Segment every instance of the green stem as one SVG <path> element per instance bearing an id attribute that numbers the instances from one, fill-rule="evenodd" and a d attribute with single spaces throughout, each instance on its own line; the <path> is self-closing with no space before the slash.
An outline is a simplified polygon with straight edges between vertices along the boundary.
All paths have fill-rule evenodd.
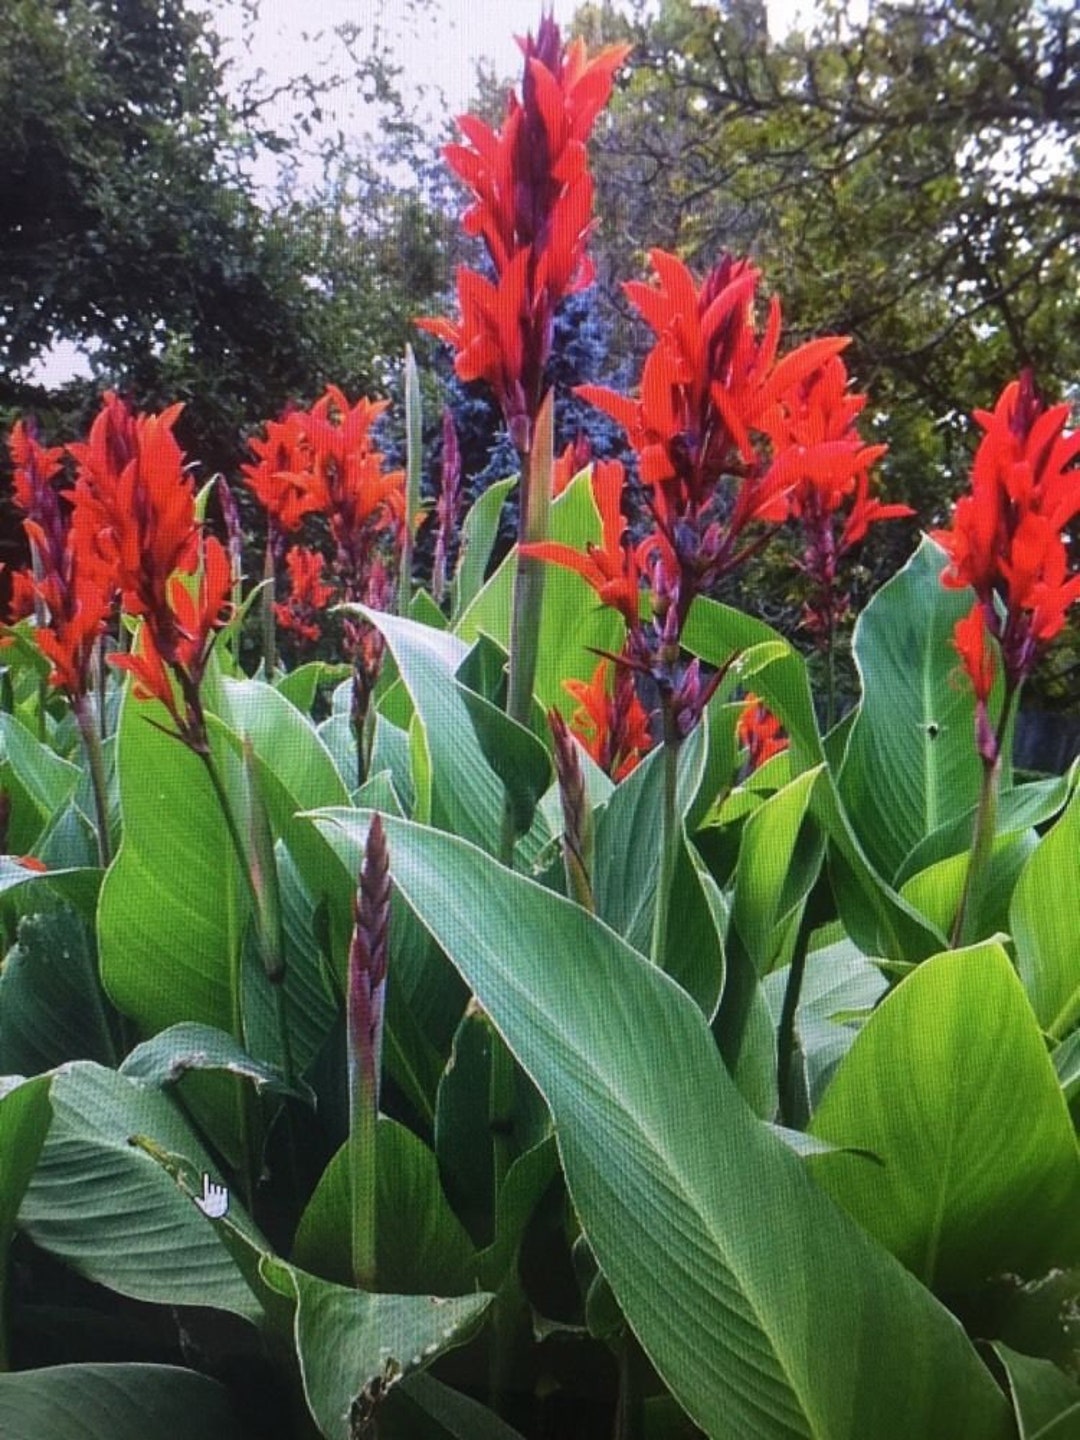
<path id="1" fill-rule="evenodd" d="M 777 1037 L 779 1117 L 782 1124 L 795 1126 L 799 1118 L 795 1101 L 795 1089 L 792 1071 L 795 1046 L 795 1022 L 805 971 L 810 935 L 810 928 L 804 915 L 796 940 L 784 993 Z"/>
<path id="2" fill-rule="evenodd" d="M 507 713 L 521 724 L 529 725 L 539 648 L 540 626 L 546 566 L 546 562 L 518 553 L 511 621 Z M 534 428 L 531 451 L 521 456 L 521 508 L 519 522 L 519 543 L 537 543 L 547 538 L 552 482 L 553 452 L 553 402 L 550 390 L 541 403 Z"/>
<path id="3" fill-rule="evenodd" d="M 108 796 L 103 754 L 100 735 L 88 696 L 84 693 L 73 697 L 73 708 L 89 767 L 95 810 L 99 861 L 103 869 L 107 869 L 112 859 L 109 829 Z"/>
<path id="4" fill-rule="evenodd" d="M 618 1393 L 613 1434 L 613 1440 L 640 1440 L 644 1433 L 643 1389 L 642 1380 L 643 1357 L 633 1333 L 627 1327 L 620 1337 L 618 1349 Z"/>
<path id="5" fill-rule="evenodd" d="M 826 668 L 827 695 L 826 700 L 825 734 L 831 731 L 836 722 L 836 684 L 835 661 L 835 620 L 830 600 L 829 623 L 827 637 Z"/>
<path id="6" fill-rule="evenodd" d="M 669 696 L 665 695 L 661 703 L 663 734 L 663 784 L 660 844 L 660 861 L 650 949 L 651 958 L 656 965 L 663 966 L 667 936 L 672 884 L 674 875 L 680 837 L 677 810 L 677 778 L 680 741 Z"/>
<path id="7" fill-rule="evenodd" d="M 272 524 L 268 532 L 264 560 L 264 587 L 261 598 L 263 669 L 266 680 L 271 681 L 277 664 L 276 645 L 276 630 L 274 606 L 275 596 L 274 539 L 274 528 Z"/>
<path id="8" fill-rule="evenodd" d="M 998 726 L 994 736 L 993 760 L 983 756 L 983 772 L 964 887 L 950 936 L 950 949 L 972 943 L 979 904 L 985 888 L 994 844 L 1004 739 L 1013 704 L 1017 693 L 1016 689 L 1006 692 Z"/>
<path id="9" fill-rule="evenodd" d="M 406 513 L 399 574 L 397 605 L 399 615 L 408 615 L 411 597 L 415 521 L 420 509 L 422 452 L 422 405 L 418 370 L 411 345 L 405 349 L 404 388 L 406 430 Z"/>
<path id="10" fill-rule="evenodd" d="M 352 1278 L 356 1288 L 373 1291 L 377 1283 L 376 1216 L 377 1196 L 377 1081 L 373 1066 L 374 1055 L 368 1046 L 368 1052 L 360 1056 L 350 1100 L 350 1116 L 348 1146 L 348 1168 L 350 1188 L 350 1258 Z"/>

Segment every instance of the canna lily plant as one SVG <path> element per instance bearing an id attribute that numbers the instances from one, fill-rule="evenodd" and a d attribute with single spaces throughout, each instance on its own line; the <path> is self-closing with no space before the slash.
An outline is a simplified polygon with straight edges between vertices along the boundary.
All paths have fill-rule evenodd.
<path id="1" fill-rule="evenodd" d="M 586 275 L 592 198 L 584 147 L 626 53 L 565 44 L 550 15 L 524 43 L 524 81 L 498 132 L 468 118 L 447 160 L 473 193 L 465 227 L 485 243 L 490 270 L 458 275 L 461 320 L 425 322 L 455 349 L 458 373 L 493 387 L 522 462 L 519 545 L 494 564 L 497 509 L 484 495 L 462 516 L 460 458 L 447 419 L 431 517 L 432 594 L 414 581 L 416 402 L 406 472 L 387 467 L 373 430 L 386 402 L 328 391 L 266 424 L 236 468 L 265 517 L 257 555 L 223 481 L 197 492 L 180 443 L 181 408 L 145 415 L 108 393 L 84 441 L 50 447 L 27 420 L 8 439 L 27 548 L 0 643 L 0 1434 L 109 1440 L 154 1436 L 397 1437 L 834 1440 L 1003 1440 L 1071 1434 L 1080 1410 L 1080 950 L 1080 809 L 1074 776 L 1029 776 L 1012 767 L 1011 736 L 1023 685 L 1064 627 L 1080 581 L 1065 532 L 1080 506 L 1080 438 L 1024 375 L 984 414 L 968 493 L 857 617 L 852 645 L 861 692 L 840 720 L 790 639 L 714 597 L 718 582 L 792 531 L 809 645 L 829 650 L 850 604 L 846 565 L 871 528 L 907 512 L 871 493 L 883 447 L 865 442 L 839 336 L 786 348 L 781 308 L 750 261 L 725 255 L 701 278 L 663 249 L 627 292 L 656 337 L 634 391 L 583 390 L 624 428 L 639 479 L 574 445 L 554 465 L 547 365 L 554 308 Z M 303 657 L 314 644 L 338 647 L 341 664 Z"/>

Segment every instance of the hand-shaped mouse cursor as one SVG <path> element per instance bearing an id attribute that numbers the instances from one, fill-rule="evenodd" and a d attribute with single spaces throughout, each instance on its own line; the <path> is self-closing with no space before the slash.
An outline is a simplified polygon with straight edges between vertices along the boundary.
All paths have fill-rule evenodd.
<path id="1" fill-rule="evenodd" d="M 227 1213 L 229 1202 L 229 1197 L 227 1188 L 211 1181 L 209 1175 L 204 1172 L 203 1177 L 203 1195 L 193 1197 L 195 1203 L 208 1218 L 215 1219 L 223 1217 Z"/>

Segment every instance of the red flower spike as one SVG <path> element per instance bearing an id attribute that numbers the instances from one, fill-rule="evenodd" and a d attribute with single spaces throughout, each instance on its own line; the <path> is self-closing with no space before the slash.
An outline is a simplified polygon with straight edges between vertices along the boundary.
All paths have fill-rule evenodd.
<path id="1" fill-rule="evenodd" d="M 603 659 L 597 666 L 590 681 L 568 680 L 563 682 L 564 688 L 580 705 L 571 715 L 570 726 L 592 759 L 617 783 L 629 774 L 653 745 L 648 716 L 637 696 L 630 670 Z M 609 695 L 608 678 L 613 667 L 615 671 L 614 693 Z"/>
<path id="2" fill-rule="evenodd" d="M 474 116 L 462 116 L 458 123 L 468 144 L 446 146 L 443 157 L 475 197 L 463 220 L 465 231 L 483 239 L 496 274 L 493 282 L 465 268 L 457 276 L 461 323 L 428 318 L 416 322 L 456 348 L 456 371 L 462 380 L 485 379 L 494 390 L 517 450 L 529 452 L 550 349 L 555 309 L 563 298 L 592 279 L 586 248 L 592 225 L 593 185 L 587 169 L 585 146 L 595 119 L 610 95 L 614 74 L 630 47 L 611 45 L 590 60 L 580 39 L 564 49 L 559 29 L 551 15 L 544 15 L 535 38 L 519 40 L 525 59 L 521 100 L 511 95 L 502 129 L 496 132 Z"/>
<path id="3" fill-rule="evenodd" d="M 748 751 L 748 768 L 751 773 L 788 747 L 788 739 L 782 735 L 780 721 L 764 706 L 756 695 L 749 693 L 737 722 L 736 735 L 738 743 Z"/>
<path id="4" fill-rule="evenodd" d="M 300 412 L 288 413 L 281 421 L 266 422 L 266 439 L 251 437 L 247 447 L 257 457 L 255 462 L 241 466 L 242 475 L 268 514 L 274 527 L 282 534 L 293 533 L 298 529 L 306 515 L 320 509 L 320 496 L 316 493 L 308 466 L 309 460 Z"/>
<path id="5" fill-rule="evenodd" d="M 1063 628 L 1068 608 L 1080 595 L 1080 574 L 1071 571 L 1062 531 L 1080 512 L 1080 432 L 1065 434 L 1068 406 L 1045 407 L 1036 394 L 1030 371 L 1006 387 L 992 412 L 976 411 L 975 418 L 985 432 L 973 464 L 971 493 L 956 501 L 950 529 L 931 532 L 951 561 L 941 580 L 950 588 L 974 587 L 986 626 L 1000 644 L 1009 693 L 1031 672 L 1042 650 Z"/>
<path id="6" fill-rule="evenodd" d="M 183 455 L 171 431 L 183 407 L 176 404 L 158 415 L 132 416 L 111 392 L 92 427 L 89 443 L 67 447 L 79 466 L 74 495 L 72 525 L 81 554 L 95 554 L 122 593 L 123 607 L 132 615 L 163 614 L 168 610 L 167 589 L 170 577 L 178 569 L 190 574 L 198 563 L 198 539 L 192 482 L 184 470 Z"/>
<path id="7" fill-rule="evenodd" d="M 598 545 L 589 541 L 584 554 L 561 542 L 548 541 L 521 545 L 518 552 L 563 566 L 580 574 L 598 594 L 602 603 L 618 610 L 632 631 L 639 626 L 640 574 L 636 553 L 627 536 L 627 524 L 621 510 L 624 469 L 619 461 L 597 461 L 591 478 L 593 497 L 602 522 L 602 542 Z"/>
<path id="8" fill-rule="evenodd" d="M 334 593 L 334 587 L 323 581 L 325 561 L 321 554 L 305 547 L 293 546 L 286 551 L 285 562 L 290 577 L 290 592 L 285 602 L 277 602 L 274 607 L 277 620 L 282 629 L 290 630 L 306 641 L 316 641 L 321 633 L 317 617 Z"/>

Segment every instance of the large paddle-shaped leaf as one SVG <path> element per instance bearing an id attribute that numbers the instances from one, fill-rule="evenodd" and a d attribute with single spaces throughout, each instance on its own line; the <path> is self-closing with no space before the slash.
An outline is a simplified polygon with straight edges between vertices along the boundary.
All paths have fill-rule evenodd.
<path id="1" fill-rule="evenodd" d="M 1010 962 L 998 943 L 986 943 L 926 960 L 885 999 L 864 1026 L 831 1081 L 811 1124 L 813 1134 L 838 1146 L 860 1147 L 879 1157 L 880 1165 L 844 1155 L 811 1162 L 824 1186 L 928 1284 L 946 1291 L 977 1287 L 987 1276 L 1010 1271 L 1032 1276 L 1080 1255 L 1080 1157 L 1067 1108 L 1037 1023 Z"/>
<path id="2" fill-rule="evenodd" d="M 976 802 L 981 778 L 981 762 L 975 748 L 973 696 L 969 685 L 957 679 L 958 658 L 951 642 L 953 624 L 971 608 L 971 591 L 948 590 L 939 582 L 945 555 L 933 542 L 925 539 L 909 563 L 876 594 L 855 625 L 853 649 L 863 688 L 862 704 L 852 728 L 839 784 L 841 795 L 868 857 L 884 878 L 891 880 L 912 848 L 944 823 Z M 1001 694 L 995 693 L 990 712 L 996 716 Z"/>
<path id="3" fill-rule="evenodd" d="M 452 959 L 551 1107 L 569 1190 L 587 1236 L 623 1311 L 662 1377 L 694 1420 L 711 1436 L 764 1440 L 909 1440 L 913 1436 L 1003 1440 L 1011 1432 L 1007 1404 L 952 1316 L 817 1188 L 798 1157 L 756 1121 L 724 1069 L 700 1009 L 679 987 L 590 915 L 453 838 L 401 821 L 386 823 L 394 882 Z M 367 818 L 355 812 L 322 813 L 314 822 L 354 843 Z"/>
<path id="4" fill-rule="evenodd" d="M 1041 1026 L 1056 1039 L 1065 1036 L 1080 1018 L 1080 952 L 1077 945 L 1077 914 L 1080 907 L 1080 797 L 1077 793 L 1062 816 L 1032 854 L 1018 880 L 1010 909 L 1010 923 L 1016 946 L 1019 972 Z"/>
<path id="5" fill-rule="evenodd" d="M 6 1331 L 8 1248 L 16 1215 L 39 1155 L 49 1123 L 49 1080 L 44 1076 L 32 1080 L 0 1079 L 0 1370 L 7 1367 Z"/>
<path id="6" fill-rule="evenodd" d="M 227 1389 L 216 1380 L 171 1365 L 133 1364 L 70 1364 L 0 1376 L 0 1435 L 21 1440 L 156 1440 L 167 1435 L 170 1440 L 236 1440 L 241 1435 Z"/>

